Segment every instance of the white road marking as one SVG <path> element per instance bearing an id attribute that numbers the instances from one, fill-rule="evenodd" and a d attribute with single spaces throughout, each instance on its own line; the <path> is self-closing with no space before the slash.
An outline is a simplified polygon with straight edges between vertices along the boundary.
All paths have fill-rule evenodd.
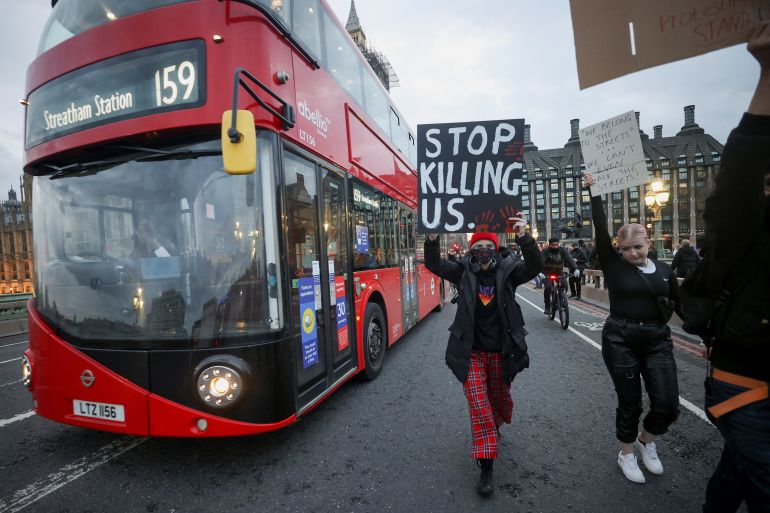
<path id="1" fill-rule="evenodd" d="M 3 384 L 0 385 L 0 389 L 1 388 L 8 386 L 9 386 L 23 382 L 22 381 L 22 379 L 18 379 L 20 380 L 17 380 Z"/>
<path id="2" fill-rule="evenodd" d="M 0 361 L 0 364 L 10 363 L 16 361 L 18 361 L 22 359 L 20 356 L 19 358 L 9 359 L 11 360 Z"/>
<path id="3" fill-rule="evenodd" d="M 692 403 L 681 396 L 679 396 L 679 403 L 686 409 L 708 423 L 708 424 L 713 426 L 703 410 L 699 408 Z M 577 330 L 570 326 L 568 326 L 569 331 L 573 333 L 597 349 L 601 351 L 601 345 L 597 343 Z M 518 293 L 515 295 L 530 305 L 538 311 L 542 311 L 542 308 L 522 296 L 522 295 Z M 555 323 L 559 321 L 554 318 Z"/>
<path id="4" fill-rule="evenodd" d="M 602 331 L 604 323 L 600 322 L 594 322 L 574 321 L 573 324 L 579 327 L 587 328 L 589 331 Z"/>
<path id="5" fill-rule="evenodd" d="M 104 464 L 145 442 L 149 438 L 120 438 L 90 454 L 71 463 L 26 487 L 15 492 L 9 496 L 0 500 L 0 513 L 14 513 L 19 511 Z"/>
<path id="6" fill-rule="evenodd" d="M 1 345 L 0 344 L 0 349 L 5 348 L 3 347 L 8 347 L 25 344 L 28 344 L 29 340 L 25 340 L 20 342 Z"/>
<path id="7" fill-rule="evenodd" d="M 0 419 L 0 429 L 7 426 L 18 421 L 20 421 L 35 415 L 35 413 L 32 409 L 28 411 L 17 415 L 9 419 Z"/>

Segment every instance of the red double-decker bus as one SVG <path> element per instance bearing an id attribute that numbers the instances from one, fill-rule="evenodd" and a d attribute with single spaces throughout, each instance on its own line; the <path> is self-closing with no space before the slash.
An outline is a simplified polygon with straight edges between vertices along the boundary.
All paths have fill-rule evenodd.
<path id="1" fill-rule="evenodd" d="M 33 175 L 35 295 L 29 306 L 30 346 L 23 360 L 24 383 L 32 390 L 37 414 L 62 423 L 122 433 L 158 436 L 225 436 L 265 432 L 292 424 L 357 372 L 372 380 L 381 371 L 387 348 L 430 311 L 441 307 L 443 285 L 421 265 L 415 226 L 416 185 L 414 136 L 359 51 L 323 0 L 56 0 L 41 39 L 39 54 L 27 72 L 25 171 Z M 235 169 L 222 162 L 234 157 Z"/>

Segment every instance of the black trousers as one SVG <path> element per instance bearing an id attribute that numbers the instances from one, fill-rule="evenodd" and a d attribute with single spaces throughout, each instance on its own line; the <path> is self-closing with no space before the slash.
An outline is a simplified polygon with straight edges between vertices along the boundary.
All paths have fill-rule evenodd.
<path id="1" fill-rule="evenodd" d="M 618 406 L 616 410 L 616 436 L 622 443 L 633 443 L 638 433 L 638 426 L 642 411 L 642 393 L 640 377 L 644 379 L 645 385 L 650 401 L 650 410 L 643 420 L 643 428 L 652 435 L 663 435 L 679 415 L 678 386 L 675 361 L 673 355 L 673 344 L 668 326 L 655 322 L 624 321 L 608 316 L 603 329 L 602 338 L 602 353 L 604 361 L 613 381 L 618 399 Z"/>
<path id="2" fill-rule="evenodd" d="M 569 286 L 571 294 L 574 295 L 581 296 L 581 289 L 582 291 L 581 283 L 583 270 L 580 268 L 580 276 L 576 278 L 572 275 L 569 276 Z"/>

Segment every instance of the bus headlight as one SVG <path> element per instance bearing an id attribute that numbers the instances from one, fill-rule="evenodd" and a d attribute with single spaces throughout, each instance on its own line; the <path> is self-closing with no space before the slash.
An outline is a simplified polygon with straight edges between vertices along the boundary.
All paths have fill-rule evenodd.
<path id="1" fill-rule="evenodd" d="M 25 354 L 22 358 L 22 383 L 27 389 L 31 388 L 32 380 L 32 367 L 30 361 Z"/>
<path id="2" fill-rule="evenodd" d="M 227 407 L 235 403 L 241 395 L 241 391 L 243 387 L 243 381 L 239 372 L 232 368 L 224 365 L 213 365 L 205 368 L 199 373 L 197 381 L 197 389 L 199 396 L 204 403 L 213 407 L 222 408 Z"/>

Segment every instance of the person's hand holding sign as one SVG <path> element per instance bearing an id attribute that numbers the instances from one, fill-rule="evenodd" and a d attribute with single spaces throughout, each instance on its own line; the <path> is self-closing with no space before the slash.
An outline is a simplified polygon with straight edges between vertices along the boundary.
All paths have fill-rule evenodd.
<path id="1" fill-rule="evenodd" d="M 583 176 L 583 187 L 585 188 L 589 188 L 595 184 L 596 182 L 591 173 L 585 173 Z"/>
<path id="2" fill-rule="evenodd" d="M 527 223 L 524 212 L 519 212 L 514 216 L 508 218 L 508 222 L 511 232 L 519 235 L 523 235 Z"/>

